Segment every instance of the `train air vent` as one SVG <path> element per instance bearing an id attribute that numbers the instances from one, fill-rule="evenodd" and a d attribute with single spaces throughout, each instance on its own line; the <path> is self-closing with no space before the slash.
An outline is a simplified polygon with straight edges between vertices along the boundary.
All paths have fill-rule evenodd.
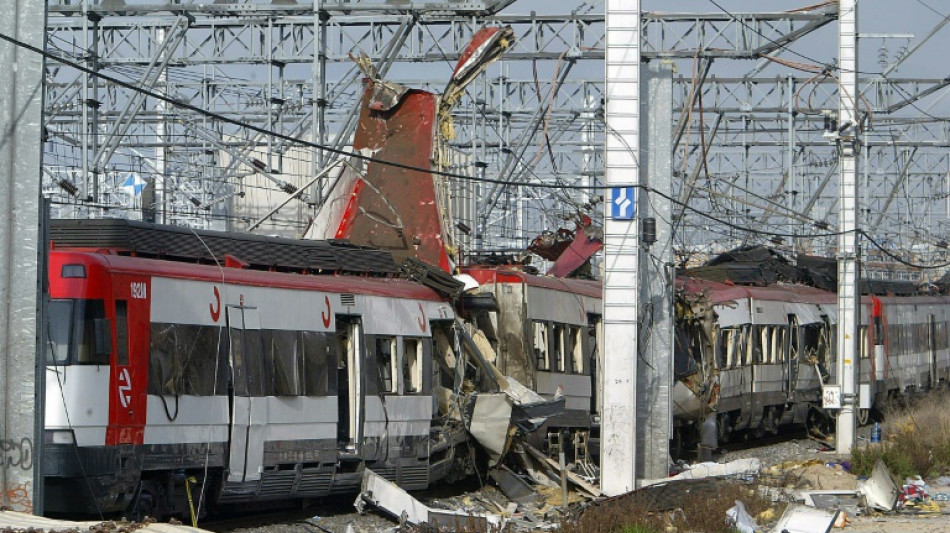
<path id="1" fill-rule="evenodd" d="M 355 306 L 355 298 L 354 294 L 349 293 L 345 293 L 340 295 L 341 303 L 344 306 L 350 307 Z"/>

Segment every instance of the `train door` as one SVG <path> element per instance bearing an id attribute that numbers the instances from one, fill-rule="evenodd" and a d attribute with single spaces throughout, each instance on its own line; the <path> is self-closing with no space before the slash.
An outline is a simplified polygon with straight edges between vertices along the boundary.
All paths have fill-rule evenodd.
<path id="1" fill-rule="evenodd" d="M 787 368 L 786 372 L 787 378 L 784 382 L 784 386 L 786 395 L 786 400 L 791 401 L 797 386 L 799 370 L 800 352 L 803 345 L 802 330 L 795 315 L 788 315 L 789 332 L 788 347 L 786 361 Z"/>
<path id="2" fill-rule="evenodd" d="M 116 275 L 113 289 L 115 298 L 113 311 L 107 313 L 111 320 L 113 338 L 107 340 L 115 348 L 111 352 L 111 364 L 110 389 L 113 398 L 109 403 L 109 424 L 106 435 L 106 445 L 129 444 L 143 444 L 146 416 L 147 394 L 147 374 L 149 350 L 149 278 L 140 276 L 122 276 Z M 109 324 L 96 320 L 94 326 L 98 338 L 102 326 Z"/>
<path id="3" fill-rule="evenodd" d="M 264 431 L 262 378 L 264 374 L 261 346 L 259 313 L 257 309 L 244 307 L 227 307 L 230 344 L 230 357 L 232 374 L 231 407 L 231 424 L 227 482 L 243 482 L 260 480 L 263 462 L 263 449 Z"/>
<path id="4" fill-rule="evenodd" d="M 588 327 L 585 331 L 585 339 L 586 343 L 585 352 L 585 360 L 584 364 L 588 365 L 589 370 L 588 374 L 591 381 L 591 392 L 590 407 L 591 413 L 601 413 L 601 408 L 602 386 L 599 374 L 601 362 L 600 348 L 601 318 L 599 315 L 588 314 Z"/>
<path id="5" fill-rule="evenodd" d="M 360 441 L 361 411 L 361 396 L 360 375 L 361 359 L 359 355 L 361 351 L 361 324 L 358 319 L 349 319 L 337 318 L 338 343 L 338 351 L 338 442 L 341 448 L 355 448 Z"/>

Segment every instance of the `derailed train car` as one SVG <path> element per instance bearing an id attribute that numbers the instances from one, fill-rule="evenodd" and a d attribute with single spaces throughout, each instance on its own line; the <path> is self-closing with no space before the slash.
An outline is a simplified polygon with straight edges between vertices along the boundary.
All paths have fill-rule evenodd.
<path id="1" fill-rule="evenodd" d="M 170 257 L 140 257 L 145 247 L 164 255 L 174 254 L 175 247 L 132 223 L 121 224 L 122 243 L 91 246 L 65 242 L 76 235 L 66 232 L 50 253 L 45 440 L 43 468 L 48 512 L 131 512 L 137 515 L 163 516 L 188 512 L 187 491 L 195 495 L 194 500 L 217 504 L 303 498 L 358 490 L 363 468 L 369 468 L 409 489 L 421 489 L 466 467 L 471 454 L 456 452 L 468 442 L 462 422 L 439 410 L 437 389 L 491 390 L 490 370 L 467 366 L 468 357 L 458 349 L 461 330 L 454 311 L 444 294 L 391 274 L 395 271 L 391 257 L 353 247 L 330 246 L 325 242 L 290 249 L 291 263 L 318 265 L 338 274 L 345 262 L 365 275 L 309 275 L 300 272 L 261 271 L 230 255 L 222 265 L 200 264 L 196 257 L 226 256 L 227 242 L 211 242 L 206 252 L 201 245 L 215 236 L 178 235 L 172 241 L 189 242 L 191 261 Z M 268 239 L 249 239 L 238 244 L 247 254 L 255 253 L 270 265 L 280 264 L 279 249 Z M 94 243 L 117 228 L 114 225 L 93 225 L 90 234 Z M 125 233 L 138 231 L 139 245 Z"/>
<path id="2" fill-rule="evenodd" d="M 773 281 L 743 284 L 682 276 L 676 281 L 673 404 L 675 435 L 674 450 L 681 454 L 691 454 L 700 438 L 702 425 L 714 429 L 716 442 L 725 443 L 741 432 L 747 435 L 777 433 L 784 424 L 804 424 L 818 432 L 829 432 L 833 425 L 833 412 L 821 408 L 822 386 L 836 383 L 837 298 L 834 292 L 800 282 Z M 496 266 L 469 266 L 462 269 L 479 283 L 478 293 L 492 296 L 494 307 L 465 309 L 463 315 L 485 333 L 495 351 L 497 366 L 548 398 L 564 397 L 565 413 L 551 418 L 535 436 L 548 451 L 567 449 L 570 461 L 584 461 L 597 455 L 600 403 L 599 384 L 602 289 L 599 281 L 538 276 L 519 264 Z M 946 386 L 950 378 L 950 296 L 909 293 L 899 295 L 863 295 L 860 306 L 858 334 L 860 402 L 858 412 L 859 423 L 867 423 L 871 412 L 889 398 Z"/>
<path id="3" fill-rule="evenodd" d="M 748 430 L 754 433 L 776 432 L 783 423 L 802 423 L 827 430 L 830 415 L 821 408 L 821 386 L 836 383 L 836 346 L 837 324 L 836 294 L 802 284 L 776 283 L 765 286 L 745 286 L 692 278 L 679 278 L 677 302 L 678 351 L 675 364 L 674 417 L 685 439 L 698 436 L 698 425 L 709 418 L 715 421 L 717 441 L 726 443 L 736 431 Z M 859 308 L 859 423 L 867 423 L 870 412 L 889 397 L 919 392 L 945 385 L 950 378 L 950 348 L 947 341 L 950 324 L 950 297 L 935 295 L 880 296 L 863 295 Z"/>
<path id="4" fill-rule="evenodd" d="M 584 462 L 596 458 L 599 435 L 599 402 L 597 369 L 602 365 L 599 337 L 601 333 L 601 282 L 592 280 L 559 278 L 532 274 L 517 265 L 499 266 L 474 265 L 461 269 L 479 284 L 474 293 L 493 297 L 494 309 L 465 308 L 465 317 L 487 336 L 496 355 L 495 365 L 505 374 L 513 377 L 547 399 L 564 398 L 564 412 L 547 419 L 545 425 L 533 434 L 535 442 L 548 452 L 568 451 L 568 462 Z"/>

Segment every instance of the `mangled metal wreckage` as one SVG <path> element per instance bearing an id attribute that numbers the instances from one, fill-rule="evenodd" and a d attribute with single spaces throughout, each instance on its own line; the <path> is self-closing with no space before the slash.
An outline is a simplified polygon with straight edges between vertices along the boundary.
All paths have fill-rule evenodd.
<path id="1" fill-rule="evenodd" d="M 510 27 L 494 27 L 481 29 L 464 51 L 442 96 L 384 80 L 367 57 L 354 58 L 366 79 L 353 146 L 354 155 L 336 168 L 326 198 L 304 238 L 319 240 L 338 239 L 391 252 L 398 262 L 414 262 L 421 267 L 423 283 L 437 283 L 438 275 L 426 267 L 436 267 L 447 274 L 458 273 L 459 251 L 446 228 L 452 226 L 450 186 L 436 171 L 450 168 L 451 150 L 448 144 L 454 136 L 451 111 L 463 94 L 466 86 L 513 44 L 514 33 Z M 547 418 L 564 412 L 564 397 L 542 397 L 498 370 L 493 344 L 474 324 L 459 325 L 465 330 L 463 346 L 453 347 L 448 340 L 436 337 L 434 358 L 446 376 L 454 376 L 434 388 L 440 415 L 463 427 L 485 451 L 492 466 L 497 465 L 512 446 L 513 439 L 539 428 Z M 459 303 L 463 307 L 479 300 L 468 295 Z M 456 360 L 454 353 L 465 353 L 467 361 Z"/>

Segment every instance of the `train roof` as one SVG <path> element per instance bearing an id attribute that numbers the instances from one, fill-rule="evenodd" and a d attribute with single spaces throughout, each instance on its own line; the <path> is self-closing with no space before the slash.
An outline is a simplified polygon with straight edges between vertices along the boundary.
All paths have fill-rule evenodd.
<path id="1" fill-rule="evenodd" d="M 245 234 L 201 230 L 120 219 L 95 219 L 91 220 L 51 220 L 49 232 L 54 248 L 105 249 L 124 255 L 213 264 L 227 256 L 232 256 L 252 269 L 321 272 L 344 272 L 373 275 L 394 275 L 400 272 L 390 252 L 357 246 L 342 241 L 300 240 Z"/>
<path id="2" fill-rule="evenodd" d="M 702 294 L 713 304 L 723 303 L 748 298 L 763 300 L 821 304 L 836 304 L 837 298 L 835 293 L 804 285 L 779 283 L 766 286 L 758 286 L 738 285 L 689 277 L 679 277 L 677 281 L 677 289 L 692 293 Z"/>
<path id="3" fill-rule="evenodd" d="M 703 294 L 713 305 L 748 298 L 752 298 L 763 301 L 776 301 L 819 304 L 837 304 L 837 293 L 801 284 L 779 283 L 762 286 L 738 285 L 690 277 L 678 277 L 676 289 L 696 294 Z M 940 295 L 866 295 L 862 295 L 862 303 L 870 303 L 874 297 L 885 304 L 916 304 L 921 305 L 935 303 L 945 304 L 950 302 L 950 296 Z"/>
<path id="4" fill-rule="evenodd" d="M 83 264 L 95 268 L 99 268 L 111 274 L 133 274 L 219 283 L 339 293 L 353 293 L 424 300 L 441 301 L 445 299 L 438 292 L 416 282 L 392 277 L 386 278 L 350 275 L 304 275 L 297 273 L 266 271 L 148 258 L 118 255 L 109 251 L 53 250 L 50 255 L 52 264 Z"/>
<path id="5" fill-rule="evenodd" d="M 536 275 L 508 267 L 480 266 L 469 266 L 463 268 L 464 273 L 468 274 L 481 284 L 506 283 L 523 283 L 528 286 L 578 294 L 600 299 L 602 295 L 603 287 L 601 281 Z"/>

